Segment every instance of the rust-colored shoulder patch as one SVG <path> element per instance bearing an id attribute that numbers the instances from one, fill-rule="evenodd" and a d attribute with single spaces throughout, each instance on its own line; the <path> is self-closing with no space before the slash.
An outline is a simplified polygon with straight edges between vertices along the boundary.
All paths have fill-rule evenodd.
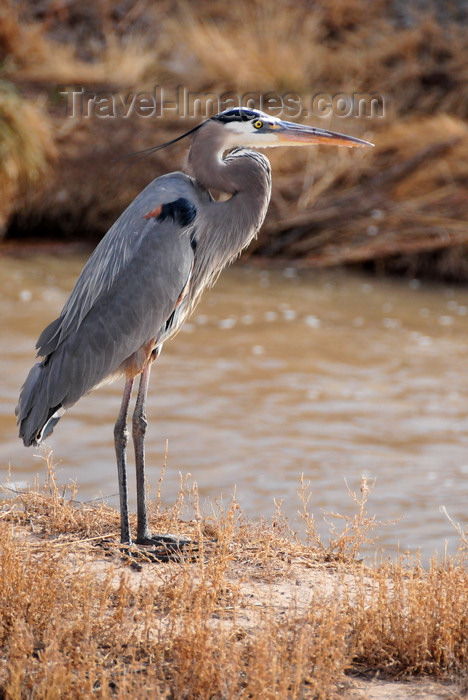
<path id="1" fill-rule="evenodd" d="M 160 206 L 152 210 L 146 214 L 144 216 L 145 219 L 156 218 L 161 214 L 162 209 L 162 205 L 160 205 Z"/>
<path id="2" fill-rule="evenodd" d="M 153 351 L 155 350 L 155 336 L 154 338 L 142 345 L 142 346 L 123 362 L 119 369 L 125 371 L 126 379 L 128 380 L 137 376 L 143 371 L 148 363 L 153 361 L 157 356 L 157 354 L 153 355 Z"/>

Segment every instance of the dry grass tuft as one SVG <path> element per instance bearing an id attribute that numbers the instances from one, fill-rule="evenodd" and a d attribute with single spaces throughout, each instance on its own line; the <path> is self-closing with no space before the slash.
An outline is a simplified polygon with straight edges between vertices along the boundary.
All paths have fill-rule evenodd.
<path id="1" fill-rule="evenodd" d="M 251 3 L 238 3 L 225 7 L 221 17 L 218 12 L 200 14 L 190 3 L 179 3 L 175 15 L 168 21 L 166 39 L 168 44 L 179 48 L 178 64 L 185 63 L 192 73 L 195 81 L 203 89 L 218 89 L 221 84 L 228 90 L 244 92 L 253 89 L 265 92 L 273 90 L 282 91 L 301 90 L 310 86 L 310 75 L 303 62 L 297 60 L 297 46 L 292 37 L 307 37 L 307 44 L 303 47 L 309 63 L 323 70 L 326 53 L 320 42 L 321 27 L 319 15 L 310 11 L 303 5 L 278 6 L 273 13 L 268 3 L 256 1 Z"/>
<path id="2" fill-rule="evenodd" d="M 446 673 L 464 673 L 468 650 L 468 573 L 464 565 L 449 561 L 441 563 L 433 559 L 428 572 L 417 567 L 407 568 L 400 564 L 384 565 L 374 574 L 374 583 L 371 595 L 364 598 L 358 597 L 354 610 L 355 618 L 354 630 L 355 640 L 354 658 L 357 665 L 371 666 L 379 671 L 397 676 L 401 674 L 430 674 L 436 676 Z"/>
<path id="3" fill-rule="evenodd" d="M 56 155 L 56 149 L 51 124 L 41 101 L 31 102 L 22 98 L 10 83 L 0 82 L 0 231 L 22 196 L 31 188 L 36 187 L 41 178 L 49 174 L 52 162 Z"/>
<path id="4" fill-rule="evenodd" d="M 55 467 L 53 463 L 52 452 L 47 450 L 44 457 L 45 465 L 47 469 L 47 477 L 42 489 L 35 489 L 17 493 L 16 498 L 10 503 L 10 507 L 7 511 L 8 519 L 22 525 L 31 525 L 34 532 L 38 532 L 43 536 L 62 539 L 66 539 L 66 535 L 73 535 L 74 542 L 78 536 L 83 541 L 104 539 L 110 536 L 115 538 L 120 526 L 117 515 L 113 509 L 103 504 L 92 504 L 80 503 L 75 500 L 78 490 L 73 486 L 66 486 L 59 488 L 55 475 Z"/>
<path id="5" fill-rule="evenodd" d="M 462 552 L 457 561 L 433 562 L 427 571 L 417 564 L 394 563 L 368 568 L 350 558 L 329 560 L 338 548 L 300 542 L 291 532 L 279 509 L 271 524 L 246 522 L 235 500 L 225 509 L 215 508 L 209 518 L 199 512 L 196 487 L 192 488 L 194 519 L 185 523 L 177 516 L 190 491 L 185 483 L 173 508 L 165 511 L 155 502 L 152 527 L 176 529 L 198 541 L 198 550 L 181 562 L 156 563 L 130 557 L 119 547 L 117 514 L 108 507 L 81 505 L 63 495 L 50 468 L 44 488 L 4 500 L 0 513 L 1 558 L 0 599 L 0 693 L 7 698 L 111 697 L 192 698 L 335 698 L 354 685 L 348 674 L 376 674 L 392 677 L 423 675 L 461 681 L 468 661 L 468 576 Z M 365 484 L 360 496 L 353 494 L 359 514 L 347 520 L 340 539 L 349 541 L 339 551 L 356 552 L 356 542 L 368 540 L 367 494 Z M 304 506 L 309 525 L 314 522 Z"/>
<path id="6" fill-rule="evenodd" d="M 324 517 L 330 525 L 330 535 L 328 545 L 323 543 L 315 528 L 315 519 L 308 509 L 308 505 L 311 495 L 310 482 L 306 483 L 302 474 L 301 479 L 301 487 L 298 492 L 299 498 L 302 506 L 298 513 L 306 525 L 306 541 L 313 546 L 324 556 L 326 561 L 352 562 L 358 557 L 364 545 L 375 545 L 376 536 L 371 536 L 372 531 L 376 528 L 393 524 L 389 522 L 378 521 L 375 515 L 370 515 L 367 510 L 368 499 L 374 484 L 370 485 L 365 477 L 361 477 L 360 492 L 359 496 L 347 486 L 349 495 L 357 508 L 353 516 L 330 512 L 325 512 Z M 343 524 L 340 531 L 338 523 Z"/>

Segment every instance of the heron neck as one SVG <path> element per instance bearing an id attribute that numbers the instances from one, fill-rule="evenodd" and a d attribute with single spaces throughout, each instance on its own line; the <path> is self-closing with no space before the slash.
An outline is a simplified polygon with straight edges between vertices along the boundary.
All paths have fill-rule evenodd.
<path id="1" fill-rule="evenodd" d="M 199 143 L 195 135 L 189 157 L 190 169 L 198 184 L 207 190 L 215 190 L 232 195 L 229 199 L 222 201 L 211 200 L 199 213 L 197 228 L 197 253 L 195 257 L 194 282 L 194 294 L 201 287 L 214 281 L 221 269 L 235 259 L 256 235 L 265 217 L 271 195 L 271 176 L 269 163 L 266 157 L 256 151 L 237 149 L 222 158 L 222 143 L 215 141 L 220 136 L 215 133 L 206 135 L 205 131 L 205 138 Z"/>
<path id="2" fill-rule="evenodd" d="M 225 149 L 224 136 L 215 125 L 208 123 L 194 135 L 188 159 L 189 169 L 196 180 L 204 189 L 232 195 L 228 200 L 213 202 L 210 208 L 210 227 L 213 234 L 219 226 L 229 234 L 231 243 L 237 248 L 236 253 L 240 252 L 257 232 L 264 220 L 271 195 L 271 174 L 269 162 L 265 156 L 256 151 L 238 148 L 223 156 Z"/>

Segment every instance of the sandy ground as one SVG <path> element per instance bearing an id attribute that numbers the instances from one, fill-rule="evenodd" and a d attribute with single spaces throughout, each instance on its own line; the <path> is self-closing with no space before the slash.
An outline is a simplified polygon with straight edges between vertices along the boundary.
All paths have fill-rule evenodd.
<path id="1" fill-rule="evenodd" d="M 266 580 L 263 573 L 247 562 L 243 565 L 238 562 L 229 568 L 226 578 L 239 591 L 246 604 L 241 606 L 242 612 L 236 618 L 236 624 L 247 630 L 253 628 L 255 620 L 251 613 L 255 608 L 270 609 L 277 615 L 285 614 L 293 606 L 299 610 L 306 607 L 312 599 L 323 600 L 324 604 L 344 592 L 352 598 L 356 577 L 350 570 L 346 572 L 346 567 L 318 563 L 300 558 L 296 561 L 289 561 L 275 581 L 275 571 L 270 572 L 271 580 Z M 417 699 L 436 700 L 444 698 L 460 699 L 464 697 L 455 684 L 434 682 L 426 679 L 406 679 L 401 681 L 350 676 L 346 685 L 341 688 L 342 697 L 348 700 L 391 700 Z M 180 566 L 176 563 L 144 563 L 139 571 L 137 567 L 130 567 L 114 558 L 109 561 L 89 557 L 87 563 L 98 575 L 107 576 L 110 567 L 115 567 L 116 583 L 123 568 L 127 569 L 132 583 L 136 588 L 146 581 L 154 586 L 155 580 L 166 581 L 169 568 Z M 364 575 L 362 579 L 370 594 L 372 580 Z M 69 561 L 73 565 L 83 565 L 82 557 L 78 557 L 74 562 L 74 557 Z"/>
<path id="2" fill-rule="evenodd" d="M 344 697 L 351 699 L 365 698 L 368 700 L 403 700 L 411 698 L 413 700 L 438 700 L 441 698 L 458 698 L 462 697 L 455 690 L 454 686 L 437 684 L 426 681 L 388 682 L 373 679 L 369 681 L 359 680 L 353 680 L 354 688 L 347 691 Z"/>

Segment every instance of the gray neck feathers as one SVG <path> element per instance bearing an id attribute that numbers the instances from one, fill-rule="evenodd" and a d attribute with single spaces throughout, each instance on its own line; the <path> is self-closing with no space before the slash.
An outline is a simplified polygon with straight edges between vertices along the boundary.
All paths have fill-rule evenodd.
<path id="1" fill-rule="evenodd" d="M 197 239 L 197 250 L 194 272 L 198 289 L 194 290 L 197 295 L 206 284 L 213 283 L 222 268 L 238 256 L 256 235 L 265 217 L 271 194 L 271 173 L 269 163 L 266 157 L 256 151 L 238 148 L 223 157 L 223 145 L 225 137 L 223 126 L 214 122 L 207 122 L 194 136 L 188 160 L 189 167 L 193 176 L 204 189 L 215 190 L 232 195 L 227 201 L 212 201 L 199 212 Z"/>

